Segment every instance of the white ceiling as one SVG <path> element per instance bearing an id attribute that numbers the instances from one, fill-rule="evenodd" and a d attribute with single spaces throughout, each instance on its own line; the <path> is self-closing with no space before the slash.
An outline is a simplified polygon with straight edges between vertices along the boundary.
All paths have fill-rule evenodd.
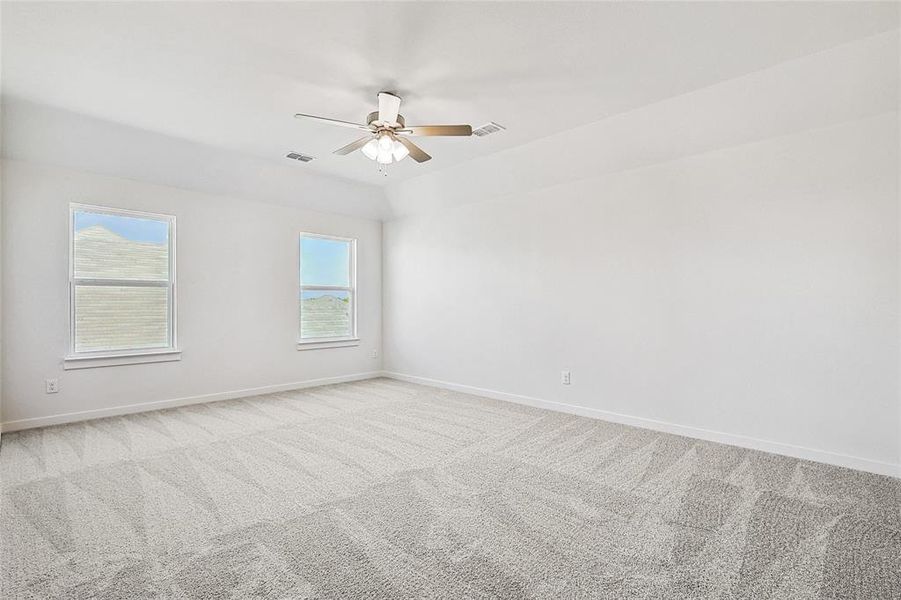
<path id="1" fill-rule="evenodd" d="M 583 180 L 597 181 L 609 174 L 748 144 L 882 116 L 897 123 L 901 69 L 901 35 L 895 30 L 845 44 L 588 124 L 383 188 L 389 203 L 388 214 L 393 218 L 439 210 L 449 206 L 492 200 L 497 198 L 520 199 L 542 189 Z"/>
<path id="2" fill-rule="evenodd" d="M 285 165 L 287 151 L 299 151 L 319 157 L 312 164 L 291 163 L 292 167 L 381 185 L 419 176 L 629 110 L 898 27 L 898 3 L 339 3 L 2 3 L 2 8 L 2 65 L 3 94 Z M 356 138 L 354 131 L 293 119 L 295 111 L 360 122 L 375 107 L 377 90 L 394 90 L 404 98 L 403 112 L 409 124 L 500 122 L 509 130 L 486 138 L 421 138 L 421 145 L 436 158 L 423 166 L 407 160 L 392 168 L 388 179 L 377 175 L 375 164 L 359 154 L 339 158 L 330 152 Z"/>

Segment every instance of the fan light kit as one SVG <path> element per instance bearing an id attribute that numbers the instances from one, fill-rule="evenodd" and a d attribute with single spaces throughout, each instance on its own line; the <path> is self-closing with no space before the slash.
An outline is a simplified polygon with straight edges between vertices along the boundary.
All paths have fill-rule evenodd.
<path id="1" fill-rule="evenodd" d="M 429 161 L 432 157 L 406 137 L 409 136 L 471 136 L 473 132 L 471 125 L 444 125 L 406 126 L 404 118 L 399 113 L 401 98 L 389 92 L 380 92 L 378 96 L 379 110 L 368 114 L 366 125 L 299 113 L 294 116 L 301 119 L 308 119 L 334 125 L 366 131 L 367 135 L 335 151 L 339 155 L 347 155 L 359 149 L 368 158 L 378 163 L 380 171 L 387 175 L 386 165 L 398 162 L 409 156 L 419 163 Z"/>
<path id="2" fill-rule="evenodd" d="M 409 155 L 409 150 L 400 142 L 393 138 L 386 132 L 382 132 L 377 137 L 370 139 L 362 146 L 361 150 L 364 155 L 371 160 L 375 160 L 380 164 L 389 164 L 392 162 L 398 162 Z"/>

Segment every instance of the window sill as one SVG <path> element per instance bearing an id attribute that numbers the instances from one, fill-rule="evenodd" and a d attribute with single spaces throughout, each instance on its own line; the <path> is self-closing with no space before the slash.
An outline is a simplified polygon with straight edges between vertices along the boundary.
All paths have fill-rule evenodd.
<path id="1" fill-rule="evenodd" d="M 360 340 L 357 338 L 345 338 L 347 339 L 315 341 L 305 341 L 297 342 L 297 351 L 320 349 L 330 348 L 351 347 L 360 345 Z"/>
<path id="2" fill-rule="evenodd" d="M 69 370 L 93 368 L 150 363 L 181 361 L 181 350 L 166 350 L 159 351 L 141 352 L 87 356 L 66 356 L 63 365 L 65 370 Z"/>

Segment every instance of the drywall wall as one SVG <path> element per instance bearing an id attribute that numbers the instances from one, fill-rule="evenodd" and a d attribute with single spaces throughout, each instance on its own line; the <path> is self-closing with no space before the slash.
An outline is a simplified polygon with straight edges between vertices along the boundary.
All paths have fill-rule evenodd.
<path id="1" fill-rule="evenodd" d="M 381 224 L 376 221 L 214 195 L 29 162 L 3 160 L 2 169 L 3 220 L 2 224 L 3 386 L 3 421 L 8 429 L 166 405 L 145 403 L 210 399 L 288 387 L 311 381 L 331 381 L 379 371 L 381 361 L 370 354 L 381 347 Z M 68 279 L 68 206 L 71 201 L 177 215 L 178 337 L 182 361 L 64 371 L 61 363 L 68 345 L 67 283 Z M 297 351 L 297 236 L 301 230 L 358 238 L 358 347 Z M 44 379 L 59 377 L 60 393 L 44 394 Z"/>
<path id="2" fill-rule="evenodd" d="M 563 403 L 559 407 L 702 435 L 720 433 L 720 439 L 896 474 L 899 455 L 899 290 L 898 113 L 891 110 L 876 116 L 617 173 L 611 173 L 392 221 L 384 225 L 384 302 L 385 370 L 508 398 Z M 572 385 L 560 385 L 562 369 L 572 370 Z"/>
<path id="3" fill-rule="evenodd" d="M 136 128 L 13 97 L 5 96 L 2 105 L 2 125 L 5 131 L 2 149 L 4 158 L 50 164 L 102 174 L 204 192 L 370 219 L 381 219 L 387 212 L 387 203 L 381 190 L 372 186 L 345 180 L 312 171 L 307 164 L 285 158 L 284 154 L 294 148 L 288 147 L 272 153 L 270 161 L 162 134 Z"/>
<path id="4" fill-rule="evenodd" d="M 387 186 L 394 221 L 384 225 L 384 324 L 386 369 L 393 374 L 470 391 L 881 472 L 901 473 L 898 326 L 898 122 L 901 37 L 896 29 L 841 45 L 447 169 Z M 560 370 L 573 369 L 571 386 L 560 385 Z"/>

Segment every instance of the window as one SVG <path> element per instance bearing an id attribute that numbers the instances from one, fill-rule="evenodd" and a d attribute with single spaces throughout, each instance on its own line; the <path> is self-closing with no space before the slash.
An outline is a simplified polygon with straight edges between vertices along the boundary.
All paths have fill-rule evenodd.
<path id="1" fill-rule="evenodd" d="M 177 359 L 175 324 L 175 217 L 74 204 L 70 208 L 70 346 L 65 368 L 79 368 Z"/>
<path id="2" fill-rule="evenodd" d="M 300 237 L 299 340 L 298 349 L 352 345 L 357 343 L 356 335 L 355 258 L 356 240 L 304 233 Z"/>

